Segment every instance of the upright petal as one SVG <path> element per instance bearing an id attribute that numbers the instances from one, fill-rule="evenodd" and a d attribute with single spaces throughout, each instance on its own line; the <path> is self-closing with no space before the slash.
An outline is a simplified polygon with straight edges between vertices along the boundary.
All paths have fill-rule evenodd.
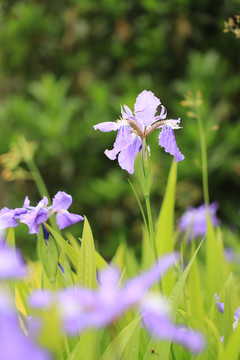
<path id="1" fill-rule="evenodd" d="M 107 132 L 114 131 L 118 130 L 118 127 L 116 122 L 102 122 L 104 123 L 100 123 L 96 125 L 94 125 L 94 129 L 97 130 L 99 130 L 103 132 Z"/>
<path id="2" fill-rule="evenodd" d="M 159 145 L 165 149 L 165 152 L 167 152 L 174 156 L 175 158 L 175 162 L 181 161 L 184 159 L 184 155 L 180 152 L 175 139 L 174 133 L 172 128 L 166 125 L 165 124 L 162 128 L 162 129 L 159 136 Z"/>
<path id="3" fill-rule="evenodd" d="M 52 203 L 51 210 L 54 212 L 65 209 L 66 210 L 69 208 L 72 203 L 72 196 L 65 193 L 66 192 L 59 191 L 54 197 Z"/>
<path id="4" fill-rule="evenodd" d="M 123 125 L 120 127 L 112 150 L 105 150 L 105 152 L 104 152 L 107 157 L 112 160 L 115 160 L 118 153 L 132 142 L 132 137 L 130 127 L 127 123 L 127 125 Z"/>
<path id="5" fill-rule="evenodd" d="M 161 103 L 159 99 L 150 91 L 143 90 L 138 96 L 135 103 L 134 108 L 135 117 L 139 123 L 145 126 L 147 126 L 153 122 L 155 114 L 156 114 L 157 108 L 160 104 Z"/>
<path id="6" fill-rule="evenodd" d="M 141 139 L 137 136 L 132 134 L 132 139 L 133 139 L 132 143 L 123 149 L 121 151 L 118 157 L 118 161 L 121 168 L 128 171 L 131 174 L 135 173 L 134 172 L 134 164 L 135 158 L 137 154 L 141 147 Z"/>

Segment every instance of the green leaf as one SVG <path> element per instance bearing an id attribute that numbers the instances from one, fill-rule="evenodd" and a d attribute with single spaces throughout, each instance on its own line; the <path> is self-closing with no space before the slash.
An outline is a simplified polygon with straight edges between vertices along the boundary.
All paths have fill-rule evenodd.
<path id="1" fill-rule="evenodd" d="M 81 335 L 80 339 L 72 352 L 67 359 L 68 360 L 81 360 L 79 359 L 94 360 L 99 359 L 100 355 L 100 344 L 102 336 L 102 331 L 95 331 L 91 329 L 87 330 L 83 335 Z"/>
<path id="2" fill-rule="evenodd" d="M 87 287 L 92 288 L 96 287 L 96 259 L 94 243 L 92 232 L 90 226 L 86 217 L 85 218 L 83 230 L 82 240 L 80 252 L 78 268 L 77 275 L 77 283 Z"/>
<path id="3" fill-rule="evenodd" d="M 175 321 L 177 313 L 181 295 L 182 295 L 185 284 L 191 268 L 193 264 L 197 254 L 202 244 L 203 240 L 202 240 L 196 251 L 192 257 L 188 265 L 175 286 L 169 299 L 169 303 L 171 310 L 172 316 L 172 320 Z M 152 337 L 149 342 L 145 355 L 143 360 L 152 360 L 152 356 L 151 349 L 154 349 L 159 355 L 159 360 L 168 360 L 170 355 L 170 351 L 171 341 L 161 341 L 157 340 Z"/>
<path id="4" fill-rule="evenodd" d="M 77 269 L 78 268 L 79 254 L 66 240 L 47 224 L 45 222 L 44 226 L 45 225 L 47 229 L 56 241 L 58 244 L 68 257 L 72 263 L 75 269 Z"/>
<path id="5" fill-rule="evenodd" d="M 203 320 L 204 318 L 203 298 L 202 293 L 198 263 L 197 258 L 196 258 L 192 266 L 191 272 L 190 272 L 188 280 L 188 293 L 191 312 L 191 314 L 199 320 Z M 195 252 L 195 242 L 192 242 L 191 247 L 191 255 L 192 257 Z"/>
<path id="6" fill-rule="evenodd" d="M 15 235 L 14 228 L 10 228 L 9 227 L 7 236 L 6 241 L 7 245 L 8 245 L 14 248 L 15 246 Z"/>
<path id="7" fill-rule="evenodd" d="M 54 239 L 50 236 L 48 241 L 45 241 L 43 235 L 43 231 L 41 227 L 39 232 L 38 239 L 38 250 L 39 258 L 42 263 L 43 267 L 48 278 L 51 283 L 55 282 L 58 265 L 58 250 L 56 245 Z"/>
<path id="8" fill-rule="evenodd" d="M 177 164 L 173 161 L 168 178 L 167 186 L 164 197 L 159 216 L 157 224 L 156 241 L 158 256 L 162 256 L 163 255 L 174 251 L 174 216 L 175 196 L 175 192 L 177 177 Z M 164 277 L 162 284 L 163 291 L 165 295 L 170 295 L 170 294 L 174 287 L 174 281 L 173 272 L 171 269 Z"/>
<path id="9" fill-rule="evenodd" d="M 63 268 L 64 270 L 64 274 L 60 268 L 59 266 L 57 270 L 56 287 L 59 288 L 66 287 L 70 287 L 74 285 L 74 281 L 72 271 L 70 266 L 69 261 L 67 257 L 64 253 L 62 250 L 59 257 L 59 262 Z"/>
<path id="10" fill-rule="evenodd" d="M 224 304 L 223 323 L 224 327 L 223 328 L 223 334 L 224 338 L 223 342 L 225 347 L 228 342 L 229 338 L 231 335 L 233 331 L 233 321 L 234 317 L 232 311 L 232 300 L 232 296 L 231 285 L 232 275 L 230 275 L 224 287 Z"/>
<path id="11" fill-rule="evenodd" d="M 138 360 L 139 347 L 140 333 L 140 329 L 141 323 L 140 320 L 133 330 L 131 335 L 128 341 L 122 356 L 121 359 L 122 360 L 130 360 L 128 359 L 134 360 Z"/>
<path id="12" fill-rule="evenodd" d="M 120 360 L 123 355 L 125 349 L 131 337 L 133 332 L 137 326 L 139 326 L 142 317 L 138 317 L 138 318 L 134 320 L 123 329 L 120 332 L 113 340 L 104 353 L 101 357 L 100 360 Z M 131 359 L 130 357 L 129 360 Z"/>
<path id="13" fill-rule="evenodd" d="M 207 290 L 209 302 L 217 291 L 217 294 L 222 287 L 225 279 L 224 273 L 226 268 L 226 263 L 224 259 L 224 254 L 222 242 L 216 237 L 215 231 L 212 225 L 209 214 L 207 214 L 207 225 L 206 248 L 206 254 L 207 276 Z"/>
<path id="14" fill-rule="evenodd" d="M 223 352 L 221 358 L 220 356 L 219 360 L 237 360 L 239 359 L 240 335 L 240 326 L 237 326 L 236 330 L 232 333 L 230 337 L 226 347 Z"/>

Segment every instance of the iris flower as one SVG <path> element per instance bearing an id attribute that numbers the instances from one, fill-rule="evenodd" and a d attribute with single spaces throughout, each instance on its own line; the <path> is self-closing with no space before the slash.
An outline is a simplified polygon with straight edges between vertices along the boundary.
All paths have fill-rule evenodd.
<path id="1" fill-rule="evenodd" d="M 72 203 L 72 197 L 64 192 L 59 191 L 54 197 L 52 201 L 52 205 L 48 207 L 48 200 L 46 196 L 35 206 L 31 206 L 28 196 L 24 200 L 23 208 L 12 210 L 5 207 L 0 212 L 0 228 L 14 227 L 18 225 L 17 219 L 21 221 L 19 222 L 25 223 L 29 228 L 29 234 L 39 233 L 39 229 L 40 225 L 47 221 L 53 214 L 56 214 L 56 220 L 58 226 L 61 230 L 80 221 L 84 220 L 84 217 L 80 215 L 71 213 L 68 210 Z"/>
<path id="2" fill-rule="evenodd" d="M 196 208 L 190 207 L 188 208 L 179 220 L 179 222 L 178 226 L 181 231 L 185 231 L 189 230 L 189 239 L 195 238 L 199 236 L 203 236 L 206 234 L 207 230 L 206 211 L 210 212 L 209 213 L 212 224 L 215 227 L 219 225 L 219 221 L 217 217 L 216 216 L 216 212 L 218 208 L 218 203 L 214 202 L 207 207 L 203 204 Z"/>
<path id="3" fill-rule="evenodd" d="M 139 276 L 129 280 L 122 286 L 120 286 L 120 273 L 116 268 L 110 267 L 103 270 L 99 273 L 99 288 L 95 290 L 80 287 L 65 289 L 57 293 L 53 293 L 40 291 L 33 293 L 30 298 L 30 306 L 37 308 L 43 308 L 47 309 L 54 305 L 57 307 L 65 332 L 70 335 L 75 335 L 86 330 L 87 328 L 92 327 L 97 329 L 105 327 L 113 323 L 127 311 L 132 308 L 138 309 L 143 317 L 144 323 L 149 331 L 154 334 L 156 338 L 172 340 L 178 342 L 194 352 L 199 352 L 204 346 L 204 341 L 202 335 L 174 325 L 171 320 L 168 307 L 165 301 L 160 296 L 154 297 L 157 306 L 153 307 L 149 306 L 152 295 L 148 295 L 148 289 L 162 277 L 165 272 L 173 266 L 177 259 L 175 254 L 167 255 L 155 264 L 156 265 Z"/>
<path id="4" fill-rule="evenodd" d="M 161 129 L 159 136 L 159 145 L 163 147 L 165 151 L 174 156 L 176 162 L 184 159 L 184 155 L 179 151 L 174 134 L 173 129 L 179 129 L 180 118 L 176 120 L 166 120 L 167 113 L 165 107 L 161 105 L 161 109 L 160 114 L 156 116 L 157 109 L 161 102 L 151 91 L 144 91 L 139 94 L 134 105 L 134 115 L 128 106 L 124 105 L 121 109 L 122 118 L 114 122 L 106 122 L 100 123 L 94 126 L 95 130 L 99 130 L 103 132 L 117 131 L 117 136 L 112 150 L 105 150 L 105 155 L 110 159 L 114 161 L 118 155 L 118 161 L 121 168 L 128 171 L 132 175 L 134 171 L 134 163 L 136 155 L 141 150 L 146 157 L 145 152 L 150 150 L 146 150 L 146 138 L 156 129 Z"/>

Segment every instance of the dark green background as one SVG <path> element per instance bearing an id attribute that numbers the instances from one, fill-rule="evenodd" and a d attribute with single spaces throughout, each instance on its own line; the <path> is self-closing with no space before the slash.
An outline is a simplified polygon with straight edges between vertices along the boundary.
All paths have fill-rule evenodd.
<path id="1" fill-rule="evenodd" d="M 145 89 L 153 91 L 167 108 L 169 118 L 182 118 L 183 129 L 176 132 L 177 142 L 186 159 L 179 164 L 176 206 L 176 217 L 180 216 L 187 206 L 202 203 L 199 136 L 196 122 L 186 116 L 186 109 L 179 104 L 187 90 L 201 89 L 204 101 L 202 115 L 207 134 L 210 194 L 211 201 L 218 201 L 220 206 L 218 214 L 222 221 L 233 228 L 239 227 L 240 159 L 240 130 L 239 113 L 240 91 L 240 41 L 231 33 L 223 34 L 224 24 L 228 17 L 239 13 L 240 0 L 213 1 L 167 0 L 123 1 L 119 0 L 17 1 L 6 0 L 1 2 L 0 17 L 0 153 L 8 152 L 11 143 L 21 134 L 39 144 L 35 159 L 52 197 L 59 189 L 73 195 L 74 202 L 71 210 L 87 216 L 93 228 L 98 245 L 106 257 L 111 257 L 119 242 L 124 237 L 131 246 L 140 244 L 142 224 L 138 207 L 127 181 L 128 174 L 119 168 L 117 161 L 112 162 L 103 153 L 106 148 L 111 149 L 115 138 L 113 133 L 104 134 L 93 130 L 93 124 L 105 121 L 113 121 L 120 116 L 120 104 L 127 104 L 132 110 L 137 94 Z M 157 131 L 150 139 L 154 176 L 154 182 L 152 198 L 154 217 L 158 214 L 172 157 L 157 146 Z M 33 182 L 22 180 L 10 182 L 1 180 L 1 206 L 17 207 L 21 205 L 27 193 L 34 203 L 40 199 Z M 27 233 L 27 228 L 23 224 L 18 230 L 21 241 L 34 246 L 34 241 Z M 81 232 L 81 225 L 76 225 L 71 229 L 76 235 Z M 215 125 L 219 126 L 219 130 L 212 130 Z"/>

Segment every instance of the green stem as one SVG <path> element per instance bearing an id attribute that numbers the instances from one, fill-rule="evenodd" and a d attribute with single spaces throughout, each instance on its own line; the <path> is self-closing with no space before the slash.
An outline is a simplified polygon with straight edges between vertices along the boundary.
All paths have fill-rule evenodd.
<path id="1" fill-rule="evenodd" d="M 30 160 L 26 160 L 26 162 L 28 166 L 32 176 L 36 184 L 38 190 L 41 196 L 43 197 L 44 195 L 47 196 L 47 197 L 50 202 L 50 197 L 47 189 L 39 171 L 34 161 L 29 159 Z"/>
<path id="2" fill-rule="evenodd" d="M 156 262 L 158 259 L 157 248 L 155 240 L 154 230 L 152 216 L 151 208 L 150 203 L 150 199 L 149 195 L 145 195 L 145 199 L 147 211 L 148 219 L 149 231 L 151 243 L 152 248 L 155 258 Z"/>
<path id="3" fill-rule="evenodd" d="M 149 238 L 150 236 L 148 226 L 145 214 L 144 213 L 140 200 L 134 187 L 131 181 L 130 180 L 129 178 L 128 181 L 132 189 L 138 203 L 142 216 L 144 223 L 148 236 Z"/>
<path id="4" fill-rule="evenodd" d="M 200 137 L 201 154 L 202 160 L 202 175 L 203 189 L 204 201 L 207 206 L 209 205 L 209 199 L 208 180 L 208 176 L 207 157 L 207 151 L 205 137 L 205 133 L 203 127 L 202 120 L 199 108 L 199 107 L 196 103 L 196 109 L 198 126 Z"/>

